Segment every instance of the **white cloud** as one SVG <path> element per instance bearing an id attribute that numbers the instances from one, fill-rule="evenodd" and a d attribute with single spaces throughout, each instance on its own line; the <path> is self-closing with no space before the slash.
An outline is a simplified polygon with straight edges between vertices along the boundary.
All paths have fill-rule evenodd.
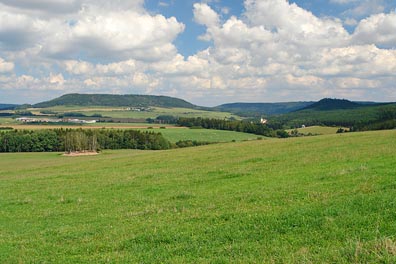
<path id="1" fill-rule="evenodd" d="M 3 73 L 9 73 L 13 71 L 14 69 L 14 63 L 5 61 L 4 59 L 0 58 L 0 74 Z"/>
<path id="2" fill-rule="evenodd" d="M 207 26 L 206 39 L 213 41 L 214 46 L 195 56 L 210 64 L 208 77 L 201 76 L 200 83 L 206 83 L 206 88 L 223 90 L 227 86 L 227 92 L 223 98 L 243 96 L 237 91 L 251 93 L 250 99 L 255 98 L 254 94 L 270 100 L 280 100 L 293 97 L 297 93 L 301 93 L 301 98 L 308 97 L 318 99 L 325 96 L 332 96 L 337 97 L 338 93 L 352 96 L 352 100 L 368 94 L 363 90 L 367 88 L 377 89 L 382 92 L 390 84 L 382 81 L 382 76 L 388 76 L 396 81 L 393 73 L 396 68 L 396 51 L 388 49 L 382 49 L 370 44 L 383 45 L 395 43 L 390 32 L 396 32 L 392 27 L 396 24 L 382 19 L 370 19 L 381 22 L 371 23 L 377 25 L 372 32 L 368 32 L 370 42 L 366 43 L 357 38 L 361 34 L 358 28 L 353 36 L 346 31 L 339 19 L 320 18 L 294 4 L 289 3 L 283 0 L 270 0 L 266 1 L 248 0 L 244 2 L 246 9 L 243 19 L 232 17 L 220 24 L 216 18 L 217 14 L 208 5 L 204 5 L 205 11 L 195 12 L 197 21 Z M 253 80 L 264 80 L 255 85 Z M 350 84 L 350 92 L 346 91 Z M 382 30 L 377 30 L 380 26 Z M 211 14 L 206 16 L 202 14 Z"/>
<path id="3" fill-rule="evenodd" d="M 196 22 L 200 24 L 205 25 L 209 27 L 217 26 L 219 24 L 220 20 L 219 15 L 212 9 L 206 4 L 202 3 L 195 3 L 193 7 L 194 7 L 194 17 Z"/>
<path id="4" fill-rule="evenodd" d="M 88 1 L 82 4 L 82 8 L 72 15 L 45 17 L 39 18 L 23 11 L 17 12 L 6 8 L 0 10 L 0 44 L 7 50 L 16 50 L 38 47 L 43 56 L 58 58 L 78 59 L 82 56 L 90 60 L 102 60 L 106 61 L 121 60 L 127 57 L 142 60 L 162 60 L 173 56 L 178 52 L 172 43 L 175 39 L 184 29 L 184 25 L 178 22 L 174 17 L 166 18 L 161 15 L 151 15 L 139 8 L 143 1 Z M 38 8 L 47 2 L 55 3 L 55 1 L 41 0 L 30 5 Z M 20 4 L 26 8 L 31 6 Z"/>
<path id="5" fill-rule="evenodd" d="M 327 76 L 347 76 L 363 78 L 371 77 L 372 78 L 384 76 L 393 76 L 392 72 L 396 71 L 396 50 L 379 49 L 374 45 L 366 45 L 360 46 L 352 46 L 341 48 L 327 49 L 318 55 L 318 62 L 316 66 L 318 66 L 312 70 L 317 74 Z"/>
<path id="6" fill-rule="evenodd" d="M 56 75 L 55 75 L 51 73 L 49 78 L 49 82 L 52 84 L 63 85 L 65 82 L 65 80 L 62 74 L 61 73 Z"/>
<path id="7" fill-rule="evenodd" d="M 266 1 L 246 0 L 245 3 L 246 10 L 246 15 L 249 21 L 252 26 L 262 26 L 266 29 L 276 33 L 277 36 L 288 40 L 292 43 L 305 46 L 330 45 L 339 44 L 337 45 L 342 45 L 346 43 L 348 39 L 348 32 L 343 28 L 342 24 L 339 20 L 327 18 L 318 18 L 310 12 L 301 8 L 295 4 L 291 4 L 284 0 L 270 0 Z"/>
<path id="8" fill-rule="evenodd" d="M 360 19 L 373 14 L 377 14 L 383 12 L 384 12 L 386 5 L 386 0 L 371 0 L 349 1 L 344 1 L 340 1 L 345 3 L 352 4 L 351 8 L 343 12 L 343 15 L 347 17 L 356 19 Z"/>
<path id="9" fill-rule="evenodd" d="M 348 26 L 356 26 L 358 23 L 358 21 L 352 18 L 347 18 L 346 20 L 345 18 L 344 24 Z"/>
<path id="10" fill-rule="evenodd" d="M 373 15 L 361 21 L 356 28 L 353 36 L 355 43 L 369 44 L 373 43 L 379 45 L 389 48 L 396 48 L 396 12 L 391 13 L 387 14 L 380 13 L 382 14 Z"/>
<path id="11" fill-rule="evenodd" d="M 21 10 L 28 13 L 37 12 L 41 14 L 46 13 L 64 14 L 78 11 L 81 7 L 82 1 L 80 0 L 16 0 L 18 1 L 12 0 L 0 0 L 0 4 L 2 4 L 5 6 L 2 9 L 5 7 L 17 9 Z"/>

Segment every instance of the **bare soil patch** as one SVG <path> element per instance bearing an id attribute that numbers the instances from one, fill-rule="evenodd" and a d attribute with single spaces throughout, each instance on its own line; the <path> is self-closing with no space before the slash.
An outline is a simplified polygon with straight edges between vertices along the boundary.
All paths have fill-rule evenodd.
<path id="1" fill-rule="evenodd" d="M 88 151 L 84 152 L 76 152 L 64 153 L 62 156 L 74 157 L 79 156 L 89 156 L 96 155 L 100 154 L 97 152 L 89 151 L 91 152 Z"/>

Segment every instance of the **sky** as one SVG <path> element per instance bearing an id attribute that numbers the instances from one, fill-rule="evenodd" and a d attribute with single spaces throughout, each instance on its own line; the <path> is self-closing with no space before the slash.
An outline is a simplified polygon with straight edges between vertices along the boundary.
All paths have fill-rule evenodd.
<path id="1" fill-rule="evenodd" d="M 323 98 L 341 98 L 364 101 L 396 101 L 396 0 L 388 0 L 205 0 L 0 0 L 0 103 L 35 103 L 51 99 L 69 93 L 150 94 L 178 97 L 199 105 L 210 106 L 233 102 L 278 102 L 319 100 Z"/>

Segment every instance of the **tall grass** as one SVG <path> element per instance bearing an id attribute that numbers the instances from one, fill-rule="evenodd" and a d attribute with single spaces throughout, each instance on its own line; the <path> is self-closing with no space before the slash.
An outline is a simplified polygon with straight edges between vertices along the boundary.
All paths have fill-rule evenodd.
<path id="1" fill-rule="evenodd" d="M 3 263 L 192 263 L 394 263 L 396 259 L 396 180 L 395 167 L 396 131 L 382 131 L 279 140 L 275 139 L 237 143 L 230 143 L 166 151 L 106 151 L 97 156 L 69 158 L 54 153 L 0 154 L 0 258 Z"/>

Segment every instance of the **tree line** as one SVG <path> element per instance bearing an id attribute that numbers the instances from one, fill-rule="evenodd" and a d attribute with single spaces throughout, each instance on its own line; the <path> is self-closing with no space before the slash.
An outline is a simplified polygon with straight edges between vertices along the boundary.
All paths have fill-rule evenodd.
<path id="1" fill-rule="evenodd" d="M 193 128 L 195 127 L 198 128 L 225 130 L 248 133 L 270 137 L 276 137 L 283 138 L 288 137 L 288 133 L 281 129 L 274 130 L 266 125 L 257 122 L 253 122 L 236 120 L 225 120 L 217 119 L 203 118 L 197 117 L 199 118 L 180 118 L 176 121 L 178 125 Z"/>
<path id="2" fill-rule="evenodd" d="M 172 147 L 170 143 L 159 133 L 149 132 L 142 132 L 135 130 L 114 130 L 102 129 L 98 130 L 86 129 L 53 129 L 51 130 L 15 130 L 4 132 L 0 132 L 0 152 L 54 152 L 95 151 L 105 149 L 130 149 L 155 150 L 168 149 Z"/>

